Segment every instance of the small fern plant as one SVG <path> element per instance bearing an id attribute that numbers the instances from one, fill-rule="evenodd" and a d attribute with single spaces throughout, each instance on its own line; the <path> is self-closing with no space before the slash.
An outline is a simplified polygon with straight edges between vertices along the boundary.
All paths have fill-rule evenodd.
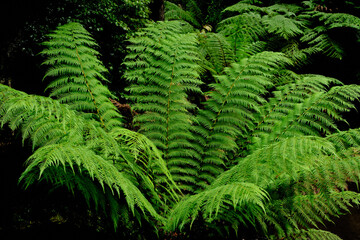
<path id="1" fill-rule="evenodd" d="M 175 185 L 163 159 L 153 143 L 143 135 L 121 127 L 122 123 L 120 115 L 109 98 L 114 97 L 104 84 L 106 80 L 103 74 L 106 70 L 98 59 L 98 52 L 93 48 L 97 46 L 94 40 L 86 30 L 78 23 L 70 23 L 58 27 L 53 33 L 49 34 L 49 40 L 44 43 L 45 48 L 42 54 L 46 58 L 45 65 L 50 66 L 45 76 L 50 81 L 48 88 L 52 98 L 27 94 L 10 88 L 4 85 L 0 85 L 0 118 L 1 126 L 8 125 L 11 129 L 20 131 L 24 144 L 28 142 L 32 143 L 33 153 L 26 162 L 26 168 L 19 179 L 26 187 L 40 180 L 50 181 L 55 186 L 65 186 L 71 191 L 80 191 L 88 202 L 93 201 L 97 207 L 109 213 L 116 227 L 120 218 L 124 221 L 129 218 L 131 212 L 135 215 L 140 216 L 144 219 L 155 219 L 159 221 L 163 219 L 159 214 L 165 201 L 173 201 L 175 196 Z"/>

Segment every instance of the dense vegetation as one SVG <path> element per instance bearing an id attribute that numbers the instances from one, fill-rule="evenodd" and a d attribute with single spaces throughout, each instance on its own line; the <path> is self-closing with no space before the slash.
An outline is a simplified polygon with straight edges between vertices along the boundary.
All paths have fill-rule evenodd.
<path id="1" fill-rule="evenodd" d="M 126 22 L 113 21 L 114 12 L 107 12 L 107 20 L 125 29 L 128 40 L 126 56 L 118 68 L 124 82 L 115 86 L 108 79 L 109 71 L 101 60 L 96 41 L 83 25 L 72 19 L 47 35 L 40 54 L 47 69 L 44 78 L 47 96 L 31 95 L 0 83 L 0 126 L 19 132 L 24 145 L 31 145 L 32 153 L 20 178 L 20 183 L 27 187 L 39 181 L 46 181 L 55 187 L 65 187 L 71 192 L 80 192 L 89 204 L 109 215 L 116 229 L 132 227 L 145 222 L 159 238 L 174 237 L 193 238 L 195 232 L 205 232 L 210 237 L 234 237 L 276 239 L 340 239 L 336 235 L 321 228 L 323 224 L 348 211 L 352 206 L 360 204 L 360 194 L 349 189 L 349 184 L 359 185 L 360 177 L 360 128 L 349 126 L 346 115 L 354 109 L 360 97 L 360 85 L 355 84 L 359 77 L 354 69 L 353 79 L 344 81 L 320 74 L 307 72 L 318 58 L 339 62 L 349 54 L 346 44 L 350 43 L 358 48 L 360 33 L 360 18 L 354 15 L 359 6 L 347 1 L 353 8 L 354 14 L 339 12 L 329 4 L 309 0 L 296 4 L 271 3 L 244 0 L 227 7 L 217 15 L 209 5 L 207 19 L 202 16 L 205 5 L 200 1 L 164 2 L 164 21 L 145 21 L 149 13 L 145 6 L 150 1 L 142 1 L 135 13 L 141 20 L 135 22 L 138 29 L 126 28 Z M 119 101 L 125 102 L 131 113 L 123 117 L 117 108 Z M 346 43 L 337 37 L 344 32 L 349 36 Z M 124 54 L 123 46 L 116 52 Z M 123 1 L 126 6 L 131 5 L 131 1 Z M 113 71 L 113 63 L 106 63 Z M 110 92 L 108 85 L 117 90 Z"/>

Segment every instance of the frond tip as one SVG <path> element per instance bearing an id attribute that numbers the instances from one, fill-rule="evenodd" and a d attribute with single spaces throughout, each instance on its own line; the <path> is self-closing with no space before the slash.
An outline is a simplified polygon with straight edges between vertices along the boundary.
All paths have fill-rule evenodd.
<path id="1" fill-rule="evenodd" d="M 86 30 L 78 23 L 73 22 L 58 27 L 53 33 L 48 35 L 49 41 L 42 43 L 46 48 L 40 53 L 48 59 L 43 64 L 50 66 L 44 77 L 53 79 L 46 88 L 51 90 L 50 96 L 58 100 L 62 103 L 68 104 L 70 108 L 81 112 L 89 118 L 96 118 L 104 128 L 110 129 L 121 124 L 121 117 L 112 103 L 109 98 L 114 97 L 102 82 L 106 82 L 104 75 L 107 71 L 106 69 L 98 58 L 100 54 L 94 49 L 97 45 L 94 40 Z"/>

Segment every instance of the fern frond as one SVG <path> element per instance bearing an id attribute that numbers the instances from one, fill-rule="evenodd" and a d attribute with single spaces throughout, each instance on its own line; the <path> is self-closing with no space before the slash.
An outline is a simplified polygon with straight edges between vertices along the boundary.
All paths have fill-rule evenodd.
<path id="1" fill-rule="evenodd" d="M 231 17 L 225 19 L 219 23 L 218 32 L 226 37 L 233 48 L 234 54 L 239 60 L 243 58 L 246 54 L 247 45 L 255 41 L 258 41 L 260 36 L 264 36 L 266 33 L 266 29 L 262 21 L 261 15 L 256 13 L 248 12 L 250 13 L 245 13 Z"/>
<path id="2" fill-rule="evenodd" d="M 64 143 L 66 144 L 54 144 L 45 146 L 35 151 L 30 157 L 27 162 L 27 168 L 22 174 L 20 181 L 25 180 L 25 185 L 29 185 L 29 180 L 33 178 L 32 174 L 40 178 L 46 169 L 52 166 L 58 166 L 63 167 L 64 172 L 68 167 L 74 172 L 72 173 L 85 171 L 93 180 L 96 179 L 104 189 L 105 185 L 120 196 L 121 192 L 124 193 L 126 201 L 133 213 L 136 205 L 138 207 L 143 211 L 147 211 L 152 216 L 160 220 L 160 217 L 151 204 L 134 184 L 119 171 L 116 168 L 111 162 L 107 161 L 86 147 L 76 146 Z M 54 177 L 57 178 L 56 174 Z"/>
<path id="3" fill-rule="evenodd" d="M 244 13 L 255 12 L 261 13 L 264 12 L 264 9 L 260 7 L 256 6 L 252 4 L 247 3 L 243 3 L 245 2 L 243 1 L 238 2 L 238 3 L 228 7 L 223 10 L 223 13 L 230 12 L 235 12 L 240 14 Z"/>
<path id="4" fill-rule="evenodd" d="M 78 117 L 76 113 L 58 102 L 48 98 L 34 95 L 28 95 L 22 92 L 15 90 L 1 84 L 0 89 L 2 103 L 0 106 L 0 114 L 1 128 L 7 123 L 12 130 L 16 130 L 20 129 L 22 133 L 23 143 L 28 137 L 31 141 L 34 149 L 44 146 L 48 144 L 52 144 L 60 142 L 64 139 L 71 138 L 74 143 L 82 140 L 82 132 L 85 124 L 84 119 Z"/>
<path id="5" fill-rule="evenodd" d="M 42 44 L 47 47 L 40 53 L 48 59 L 43 64 L 47 65 L 51 68 L 47 72 L 44 78 L 53 78 L 47 89 L 51 90 L 50 96 L 56 98 L 62 103 L 67 103 L 73 110 L 81 111 L 90 118 L 94 118 L 101 122 L 102 126 L 109 129 L 121 125 L 120 116 L 116 109 L 109 99 L 112 95 L 106 86 L 102 85 L 101 81 L 107 81 L 103 75 L 107 71 L 97 57 L 100 54 L 93 48 L 97 46 L 94 40 L 86 30 L 79 23 L 70 23 L 58 27 L 54 33 L 48 35 L 50 40 Z"/>
<path id="6" fill-rule="evenodd" d="M 86 119 L 73 110 L 69 109 L 68 105 L 61 104 L 57 101 L 49 98 L 25 94 L 0 84 L 0 116 L 1 126 L 7 124 L 14 130 L 21 129 L 23 140 L 29 139 L 33 144 L 34 153 L 27 162 L 27 167 L 20 178 L 27 186 L 39 180 L 46 180 L 58 185 L 64 185 L 71 190 L 78 189 L 84 194 L 85 198 L 94 200 L 96 204 L 104 200 L 99 199 L 103 194 L 96 196 L 97 192 L 96 187 L 102 186 L 104 194 L 109 191 L 119 198 L 124 194 L 127 205 L 132 212 L 140 210 L 145 219 L 147 215 L 160 219 L 152 204 L 162 202 L 166 199 L 172 201 L 176 200 L 176 187 L 169 172 L 156 147 L 146 138 L 139 133 L 134 133 L 129 130 L 119 128 L 115 128 L 110 132 L 101 127 L 100 123 L 94 120 Z M 106 200 L 115 201 L 109 195 Z M 91 185 L 85 178 L 91 179 Z M 156 189 L 160 185 L 164 189 Z"/>
<path id="7" fill-rule="evenodd" d="M 333 58 L 342 59 L 344 51 L 340 44 L 330 37 L 327 33 L 327 28 L 323 26 L 318 26 L 313 29 L 306 31 L 304 36 L 302 36 L 301 41 L 306 43 L 310 45 L 309 49 L 311 49 L 311 52 L 318 53 L 316 52 L 322 53 L 329 57 Z"/>
<path id="8" fill-rule="evenodd" d="M 331 135 L 327 136 L 328 141 L 332 142 L 337 149 L 338 152 L 349 149 L 350 148 L 356 148 L 360 146 L 360 129 L 350 129 L 346 131 L 340 131 Z"/>
<path id="9" fill-rule="evenodd" d="M 201 27 L 201 25 L 196 18 L 196 14 L 195 16 L 192 12 L 184 10 L 180 5 L 177 5 L 168 1 L 165 1 L 165 20 L 181 20 L 185 21 L 189 23 L 193 26 L 199 28 Z"/>
<path id="10" fill-rule="evenodd" d="M 123 128 L 118 128 L 110 134 L 120 145 L 124 145 L 128 148 L 128 152 L 133 156 L 130 158 L 126 158 L 128 166 L 129 164 L 132 171 L 138 178 L 142 178 L 144 182 L 148 182 L 150 186 L 147 187 L 151 190 L 162 193 L 161 197 L 164 199 L 166 198 L 170 201 L 178 201 L 178 194 L 179 190 L 173 179 L 165 161 L 164 160 L 160 151 L 156 147 L 153 142 L 143 135 Z"/>
<path id="11" fill-rule="evenodd" d="M 352 28 L 358 30 L 360 30 L 360 18 L 354 15 L 349 14 L 345 13 L 329 13 L 319 12 L 314 15 L 319 18 L 321 22 L 322 20 L 326 26 L 330 29 L 337 28 Z"/>
<path id="12" fill-rule="evenodd" d="M 317 78 L 325 80 L 328 82 L 319 83 L 320 89 L 315 89 L 304 88 L 305 92 L 299 91 L 294 91 L 299 96 L 291 96 L 293 92 L 289 91 L 291 95 L 286 95 L 277 99 L 275 104 L 269 111 L 268 115 L 264 114 L 264 118 L 258 124 L 257 129 L 254 134 L 256 137 L 255 141 L 258 147 L 270 143 L 279 139 L 299 135 L 309 135 L 320 136 L 325 133 L 327 135 L 339 130 L 338 129 L 335 122 L 340 121 L 346 122 L 339 113 L 346 112 L 355 107 L 352 102 L 360 98 L 360 87 L 356 85 L 335 86 L 327 92 L 322 92 L 323 87 L 328 85 L 332 82 L 338 82 L 332 79 L 326 80 L 325 77 L 317 76 L 305 79 L 308 82 L 313 81 Z M 300 85 L 298 87 L 305 87 Z"/>
<path id="13" fill-rule="evenodd" d="M 335 58 L 342 59 L 344 53 L 343 46 L 334 39 L 330 37 L 329 32 L 330 30 L 338 28 L 350 28 L 354 29 L 358 31 L 360 28 L 360 18 L 350 14 L 340 13 L 332 13 L 314 12 L 310 17 L 319 21 L 323 23 L 323 25 L 318 26 L 312 29 L 308 29 L 305 33 L 301 40 L 309 44 L 312 51 L 317 52 L 323 53 L 330 57 Z"/>
<path id="14" fill-rule="evenodd" d="M 287 138 L 256 150 L 244 158 L 239 158 L 237 165 L 226 171 L 217 178 L 213 184 L 216 186 L 233 182 L 250 182 L 256 184 L 265 189 L 276 181 L 282 180 L 287 181 L 291 178 L 295 180 L 301 178 L 301 172 L 310 166 L 314 166 L 321 163 L 316 160 L 322 155 L 336 156 L 335 148 L 332 144 L 323 138 L 310 136 L 306 137 L 302 136 L 298 137 Z"/>
<path id="15" fill-rule="evenodd" d="M 195 128 L 195 132 L 204 138 L 203 146 L 202 169 L 202 177 L 204 182 L 211 183 L 216 175 L 222 172 L 226 164 L 229 164 L 227 154 L 237 152 L 237 145 L 236 140 L 240 138 L 244 138 L 249 130 L 254 128 L 255 115 L 265 100 L 262 95 L 266 93 L 268 87 L 272 85 L 271 79 L 273 71 L 281 66 L 288 61 L 282 54 L 267 52 L 263 52 L 246 59 L 240 64 L 233 64 L 231 68 L 225 68 L 225 75 L 216 76 L 218 82 L 211 85 L 213 89 L 208 95 L 209 99 L 204 103 L 205 109 L 199 111 L 197 119 L 199 126 Z"/>
<path id="16" fill-rule="evenodd" d="M 193 137 L 190 131 L 193 118 L 189 111 L 196 107 L 187 100 L 187 93 L 201 93 L 199 86 L 202 82 L 198 78 L 198 67 L 196 63 L 199 58 L 196 50 L 197 42 L 196 35 L 180 33 L 182 23 L 177 21 L 152 24 L 131 41 L 132 45 L 128 48 L 133 52 L 128 55 L 126 64 L 129 69 L 125 75 L 132 85 L 128 89 L 131 94 L 130 99 L 134 102 L 133 109 L 141 113 L 135 117 L 135 121 L 140 127 L 140 132 L 145 134 L 163 153 L 163 157 L 175 181 L 183 188 L 190 191 L 196 182 L 196 176 L 198 165 L 197 161 L 193 159 L 194 150 L 191 144 Z M 178 30 L 173 31 L 174 27 Z"/>
<path id="17" fill-rule="evenodd" d="M 226 213 L 232 207 L 237 213 L 237 218 L 247 219 L 246 214 L 250 211 L 255 209 L 258 211 L 264 210 L 264 202 L 268 200 L 268 196 L 264 190 L 253 184 L 243 182 L 234 183 L 215 187 L 210 187 L 199 193 L 186 198 L 177 204 L 173 209 L 167 221 L 166 229 L 173 231 L 179 228 L 181 230 L 185 224 L 191 224 L 199 217 L 200 211 L 202 218 L 209 222 L 219 218 L 222 213 Z M 223 220 L 227 220 L 225 217 Z"/>
<path id="18" fill-rule="evenodd" d="M 303 21 L 301 21 L 282 15 L 276 15 L 272 16 L 266 15 L 268 16 L 263 17 L 263 21 L 266 26 L 267 30 L 270 33 L 278 35 L 287 40 L 296 36 L 303 34 L 303 30 L 302 29 L 304 26 Z"/>
<path id="19" fill-rule="evenodd" d="M 204 55 L 209 57 L 209 61 L 210 61 L 214 69 L 217 73 L 221 73 L 225 67 L 229 67 L 232 62 L 233 64 L 235 58 L 232 47 L 230 45 L 227 41 L 225 37 L 218 33 L 212 33 L 211 32 L 204 34 L 201 39 L 202 40 L 201 42 L 203 47 L 205 51 Z"/>
<path id="20" fill-rule="evenodd" d="M 285 237 L 291 239 L 303 239 L 306 235 L 308 239 L 317 239 L 320 237 L 326 237 L 321 239 L 340 239 L 335 235 L 325 231 L 316 232 L 311 228 L 317 228 L 318 223 L 323 223 L 324 220 L 331 221 L 330 216 L 337 216 L 349 210 L 352 204 L 359 204 L 359 194 L 351 191 L 344 191 L 346 192 L 341 192 L 326 194 L 304 195 L 300 195 L 293 197 L 286 198 L 283 200 L 274 201 L 268 205 L 266 210 L 268 214 L 263 219 L 268 222 L 269 225 L 276 225 L 277 234 L 272 237 L 273 239 L 277 239 Z M 301 230 L 304 226 L 306 230 Z"/>
<path id="21" fill-rule="evenodd" d="M 358 157 L 338 158 L 335 146 L 325 138 L 304 136 L 286 139 L 261 148 L 242 159 L 238 159 L 238 165 L 220 175 L 211 186 L 216 187 L 234 183 L 245 182 L 254 184 L 266 190 L 270 196 L 270 202 L 265 204 L 266 214 L 260 214 L 256 211 L 249 213 L 251 221 L 258 223 L 266 234 L 270 234 L 275 229 L 277 238 L 291 235 L 303 227 L 307 228 L 316 227 L 325 221 L 330 221 L 332 216 L 337 216 L 349 210 L 352 204 L 359 204 L 360 194 L 353 192 L 345 191 L 347 180 L 358 182 L 360 174 L 360 166 Z"/>

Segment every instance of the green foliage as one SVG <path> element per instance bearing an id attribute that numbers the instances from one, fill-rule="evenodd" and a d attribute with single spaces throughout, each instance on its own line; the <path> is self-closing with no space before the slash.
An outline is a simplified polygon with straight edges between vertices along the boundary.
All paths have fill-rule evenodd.
<path id="1" fill-rule="evenodd" d="M 41 53 L 48 58 L 44 64 L 51 66 L 45 77 L 51 81 L 48 87 L 54 99 L 31 95 L 0 85 L 0 119 L 2 126 L 6 124 L 13 130 L 20 130 L 24 142 L 32 142 L 34 152 L 29 158 L 20 180 L 27 186 L 39 180 L 48 180 L 56 186 L 63 185 L 72 191 L 79 190 L 85 198 L 105 210 L 110 208 L 110 214 L 116 224 L 120 217 L 127 218 L 129 213 L 154 222 L 154 226 L 170 231 L 186 231 L 200 223 L 214 228 L 220 233 L 226 235 L 230 229 L 255 229 L 258 234 L 268 239 L 339 239 L 336 235 L 318 228 L 360 203 L 360 195 L 347 189 L 349 182 L 360 184 L 360 129 L 345 129 L 346 119 L 342 114 L 351 111 L 360 97 L 360 85 L 346 85 L 333 78 L 312 74 L 301 74 L 294 72 L 311 61 L 312 55 L 322 52 L 329 57 L 341 58 L 343 51 L 333 44 L 332 30 L 347 28 L 358 31 L 359 19 L 349 14 L 315 12 L 297 5 L 281 4 L 266 6 L 256 1 L 242 1 L 223 10 L 225 20 L 219 23 L 217 32 L 212 32 L 210 25 L 196 31 L 200 24 L 196 16 L 187 9 L 197 9 L 192 1 L 187 7 L 167 3 L 167 21 L 148 24 L 129 40 L 128 54 L 124 62 L 126 69 L 124 77 L 129 84 L 126 95 L 134 115 L 135 132 L 122 127 L 120 115 L 110 101 L 113 96 L 104 84 L 106 70 L 98 59 L 94 41 L 81 25 L 72 23 L 59 27 L 44 44 L 47 48 Z"/>
<path id="2" fill-rule="evenodd" d="M 165 228 L 171 231 L 188 229 L 187 225 L 196 226 L 195 222 L 203 221 L 224 233 L 231 227 L 236 230 L 245 227 L 254 228 L 269 239 L 339 239 L 335 234 L 316 229 L 322 224 L 347 211 L 355 204 L 359 204 L 359 194 L 347 190 L 348 181 L 359 184 L 359 159 L 356 154 L 359 146 L 358 128 L 340 132 L 338 124 L 347 121 L 341 114 L 355 108 L 354 102 L 360 98 L 360 89 L 358 85 L 344 85 L 338 80 L 320 75 L 306 74 L 297 74 L 290 70 L 299 68 L 311 60 L 311 56 L 324 50 L 325 55 L 333 57 L 334 46 L 322 39 L 332 39 L 329 31 L 336 28 L 348 28 L 357 29 L 357 18 L 346 14 L 312 13 L 299 6 L 278 4 L 266 7 L 255 6 L 243 1 L 224 10 L 224 14 L 231 14 L 219 24 L 217 33 L 210 32 L 210 28 L 204 28 L 192 42 L 200 45 L 199 52 L 213 78 L 204 88 L 206 92 L 202 94 L 201 102 L 183 117 L 186 122 L 181 123 L 187 131 L 187 162 L 196 162 L 196 172 L 186 171 L 175 178 L 186 177 L 196 183 L 183 199 L 173 207 L 168 216 Z M 165 27 L 157 23 L 160 32 L 147 28 L 146 41 L 142 35 L 130 41 L 139 47 L 130 47 L 130 66 L 126 75 L 131 84 L 129 97 L 138 113 L 136 119 L 147 119 L 142 122 L 137 120 L 141 131 L 158 142 L 157 137 L 177 143 L 178 139 L 170 140 L 157 130 L 166 126 L 159 116 L 149 117 L 155 110 L 166 117 L 166 109 L 158 98 L 162 91 L 166 92 L 168 85 L 158 83 L 167 79 L 162 64 L 168 60 L 159 51 L 166 49 L 167 55 L 177 56 L 177 51 L 168 47 L 168 43 L 161 43 Z M 318 35 L 320 46 L 306 38 L 315 22 L 325 30 Z M 178 26 L 176 31 L 166 32 L 166 38 L 174 35 L 185 36 Z M 182 25 L 180 20 L 161 23 L 167 26 Z M 163 143 L 157 143 L 165 157 L 167 151 Z M 209 81 L 205 74 L 200 73 L 200 78 Z M 183 94 L 187 94 L 186 84 L 182 83 L 184 87 Z M 199 62 L 188 59 L 188 64 Z M 193 70 L 183 67 L 184 72 Z M 183 112 L 182 107 L 178 107 L 178 111 Z M 192 30 L 187 27 L 185 32 Z M 157 32 L 155 37 L 151 32 Z"/>
<path id="3" fill-rule="evenodd" d="M 232 45 L 235 51 L 244 51 L 248 45 L 263 38 L 266 38 L 266 45 L 262 50 L 282 51 L 294 59 L 298 59 L 301 64 L 309 58 L 305 55 L 311 55 L 320 53 L 332 58 L 342 59 L 344 52 L 341 44 L 334 38 L 332 32 L 336 29 L 347 28 L 359 31 L 359 18 L 353 15 L 344 13 L 330 13 L 311 11 L 300 6 L 288 4 L 277 4 L 265 7 L 256 6 L 245 1 L 240 1 L 239 3 L 229 7 L 224 10 L 224 14 L 231 15 L 219 23 L 219 31 L 227 37 Z"/>
<path id="4" fill-rule="evenodd" d="M 110 213 L 116 225 L 121 215 L 128 215 L 127 211 L 119 213 L 121 201 L 115 199 L 126 199 L 126 206 L 134 215 L 142 211 L 144 217 L 148 216 L 159 220 L 163 219 L 154 206 L 162 206 L 164 201 L 170 201 L 176 197 L 173 193 L 176 188 L 165 164 L 154 144 L 142 135 L 120 127 L 119 115 L 108 99 L 109 90 L 95 78 L 103 76 L 98 71 L 104 69 L 96 58 L 96 52 L 89 47 L 95 45 L 85 30 L 79 24 L 71 23 L 61 27 L 52 35 L 53 39 L 45 43 L 49 48 L 43 52 L 50 57 L 46 64 L 53 64 L 53 68 L 48 71 L 48 76 L 53 75 L 58 77 L 49 84 L 53 94 L 58 100 L 24 93 L 2 85 L 0 87 L 0 116 L 1 126 L 7 125 L 13 130 L 20 130 L 24 143 L 27 139 L 32 143 L 34 152 L 29 158 L 26 164 L 26 168 L 20 179 L 26 187 L 40 179 L 52 182 L 56 186 L 65 186 L 72 191 L 77 188 L 87 199 L 104 208 L 110 207 Z"/>

